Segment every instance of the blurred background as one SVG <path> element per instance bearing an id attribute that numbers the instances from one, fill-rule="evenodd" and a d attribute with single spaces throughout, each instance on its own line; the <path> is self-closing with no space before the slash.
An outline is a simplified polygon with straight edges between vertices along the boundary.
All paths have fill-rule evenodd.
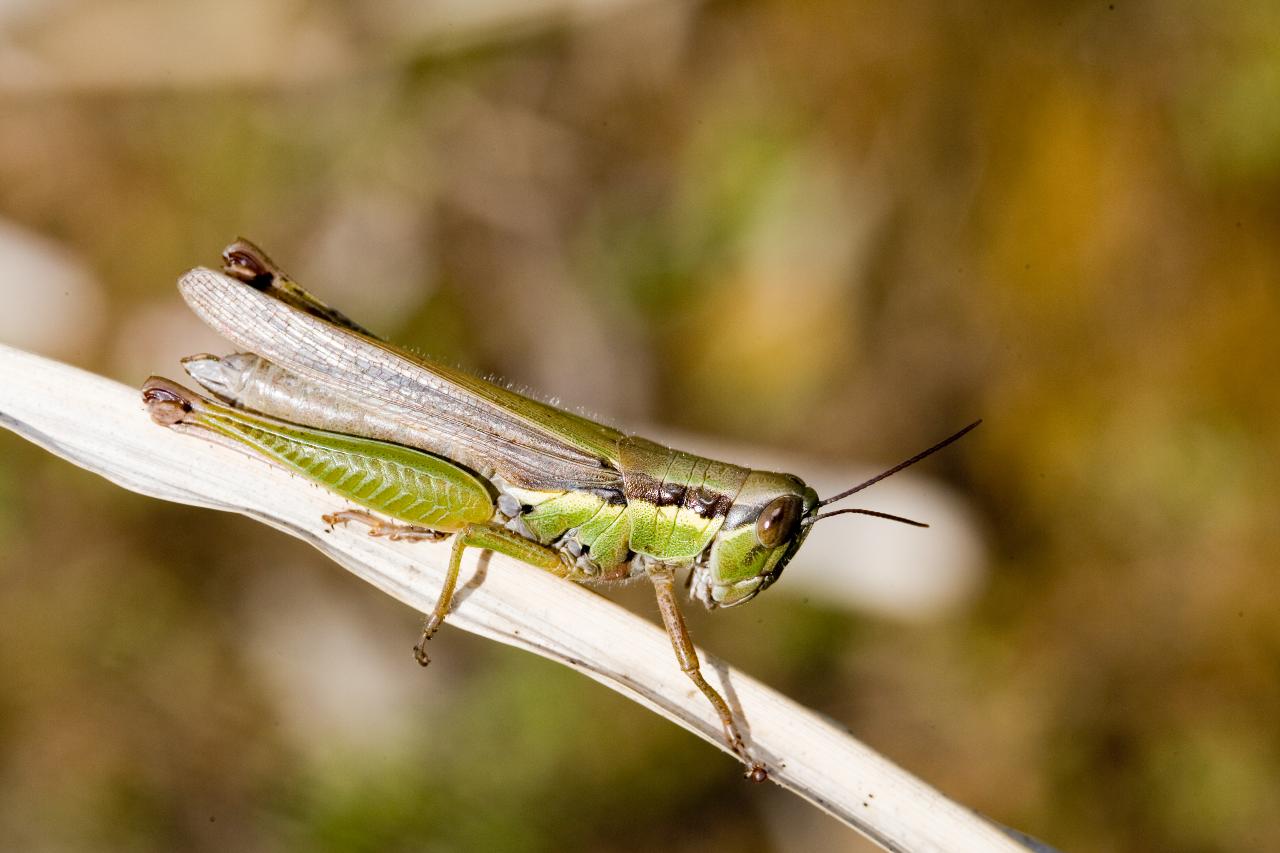
<path id="1" fill-rule="evenodd" d="M 824 714 L 954 799 L 1069 851 L 1280 850 L 1280 538 L 1277 459 L 1280 448 L 1280 5 L 1239 1 L 1135 0 L 1041 3 L 524 0 L 346 3 L 293 0 L 3 0 L 0 4 L 0 339 L 135 384 L 191 352 L 228 350 L 182 306 L 172 283 L 240 234 L 261 243 L 296 278 L 367 326 L 428 353 L 509 380 L 633 430 L 758 467 L 786 466 L 829 492 L 900 460 L 980 415 L 986 425 L 915 472 L 868 491 L 859 505 L 924 517 L 928 532 L 853 517 L 827 523 L 771 592 L 739 611 L 689 614 L 699 643 Z M 0 433 L 0 839 L 7 850 L 867 850 L 871 845 L 779 788 L 747 785 L 729 757 L 600 686 L 527 654 L 446 629 L 425 674 L 409 658 L 420 619 L 293 540 L 243 519 L 137 497 Z M 609 595 L 653 619 L 650 595 L 637 587 Z"/>

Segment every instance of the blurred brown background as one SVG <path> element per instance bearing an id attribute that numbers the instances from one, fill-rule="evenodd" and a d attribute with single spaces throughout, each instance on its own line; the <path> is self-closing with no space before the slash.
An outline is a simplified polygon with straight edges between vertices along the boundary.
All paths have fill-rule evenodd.
<path id="1" fill-rule="evenodd" d="M 302 282 L 368 326 L 430 353 L 556 396 L 628 428 L 702 435 L 700 448 L 761 465 L 772 452 L 806 457 L 797 471 L 889 465 L 979 415 L 987 424 L 907 483 L 948 498 L 948 525 L 911 536 L 946 546 L 920 570 L 962 573 L 943 601 L 863 599 L 838 582 L 843 565 L 881 566 L 874 521 L 841 519 L 770 593 L 740 611 L 692 617 L 701 643 L 824 714 L 954 798 L 1069 851 L 1280 850 L 1280 644 L 1277 501 L 1280 338 L 1280 5 L 1251 2 L 758 2 L 685 4 L 631 0 L 343 2 L 0 1 L 0 341 L 56 356 L 135 385 L 188 352 L 227 350 L 182 307 L 172 282 L 241 233 L 261 243 Z M 295 542 L 245 520 L 135 497 L 0 432 L 0 845 L 21 850 L 850 850 L 866 844 L 784 791 L 744 784 L 730 759 L 657 717 L 556 665 L 452 631 L 442 633 L 426 675 L 409 660 L 418 618 Z M 632 589 L 613 597 L 648 614 L 648 596 Z M 870 491 L 864 505 L 911 512 L 910 495 L 889 507 Z"/>

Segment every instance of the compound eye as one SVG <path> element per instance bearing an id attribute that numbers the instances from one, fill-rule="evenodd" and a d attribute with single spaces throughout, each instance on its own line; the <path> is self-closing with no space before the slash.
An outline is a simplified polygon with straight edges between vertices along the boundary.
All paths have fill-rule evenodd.
<path id="1" fill-rule="evenodd" d="M 759 544 L 767 548 L 774 548 L 789 540 L 794 535 L 802 513 L 802 504 L 800 498 L 794 495 L 784 495 L 773 500 L 761 511 L 756 524 L 756 536 Z"/>

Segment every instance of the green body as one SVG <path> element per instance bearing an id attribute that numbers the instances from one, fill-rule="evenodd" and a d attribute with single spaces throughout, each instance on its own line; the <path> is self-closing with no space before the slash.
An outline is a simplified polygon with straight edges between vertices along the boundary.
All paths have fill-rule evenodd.
<path id="1" fill-rule="evenodd" d="M 471 524 L 495 522 L 560 553 L 575 580 L 611 582 L 643 575 L 648 561 L 705 571 L 713 559 L 727 570 L 719 579 L 730 593 L 745 588 L 757 592 L 758 578 L 770 576 L 789 546 L 763 548 L 756 540 L 754 524 L 725 525 L 736 513 L 753 521 L 760 505 L 774 499 L 781 489 L 803 494 L 803 485 L 789 475 L 760 472 L 671 449 L 638 437 L 619 437 L 615 451 L 622 474 L 617 488 L 530 488 L 509 484 L 499 474 L 486 478 L 444 457 L 388 441 L 310 427 L 211 401 L 167 380 L 152 379 L 146 388 L 153 411 L 164 401 L 174 406 L 169 423 L 198 428 L 231 443 L 244 446 L 317 483 L 353 503 L 400 523 L 442 533 L 453 533 Z M 704 585 L 710 606 L 718 605 L 714 587 Z"/>
<path id="2" fill-rule="evenodd" d="M 757 471 L 664 447 L 399 349 L 379 339 L 307 293 L 272 266 L 256 249 L 231 247 L 227 275 L 199 268 L 185 275 L 178 286 L 190 305 L 216 330 L 248 351 L 225 357 L 195 356 L 183 362 L 191 376 L 231 406 L 206 406 L 202 426 L 232 438 L 333 489 L 337 482 L 363 483 L 358 491 L 334 489 L 356 504 L 402 522 L 449 533 L 474 520 L 475 504 L 425 520 L 405 517 L 383 497 L 376 480 L 393 470 L 410 471 L 426 491 L 421 506 L 446 507 L 435 500 L 446 482 L 457 495 L 474 495 L 482 485 L 489 497 L 487 520 L 558 552 L 576 580 L 610 582 L 644 575 L 654 563 L 693 571 L 691 593 L 709 608 L 743 603 L 773 582 L 803 541 L 819 497 L 794 475 Z M 407 495 L 396 499 L 406 506 L 420 507 Z M 402 485 L 402 480 L 385 485 L 390 495 Z M 779 522 L 766 534 L 769 516 Z"/>

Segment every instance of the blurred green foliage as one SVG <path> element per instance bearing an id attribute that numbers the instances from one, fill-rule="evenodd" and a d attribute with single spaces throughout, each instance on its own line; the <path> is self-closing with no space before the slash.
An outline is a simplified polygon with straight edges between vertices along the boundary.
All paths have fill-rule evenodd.
<path id="1" fill-rule="evenodd" d="M 554 2 L 531 4 L 517 22 L 446 26 L 402 3 L 395 15 L 368 4 L 238 4 L 226 44 L 218 3 L 182 24 L 154 3 L 61 4 L 59 13 L 9 12 L 0 95 L 0 216 L 71 248 L 102 281 L 106 322 L 60 355 L 133 384 L 186 350 L 134 317 L 180 315 L 171 282 L 241 232 L 268 247 L 298 278 L 364 322 L 432 353 L 565 398 L 626 425 L 650 421 L 858 459 L 893 460 L 976 414 L 988 424 L 935 464 L 982 513 L 994 556 L 982 595 L 950 617 L 912 626 L 773 593 L 739 612 L 691 617 L 699 641 L 842 724 L 952 797 L 1071 851 L 1280 849 L 1280 601 L 1278 504 L 1280 319 L 1280 12 L 1252 2 L 775 3 L 634 4 L 576 17 Z M 849 849 L 858 842 L 778 791 L 750 788 L 713 749 L 594 684 L 539 660 L 447 631 L 431 673 L 409 663 L 416 618 L 292 542 L 245 522 L 126 495 L 4 433 L 0 455 L 0 838 L 24 850 L 698 850 Z M 262 595 L 263 577 L 278 573 L 351 611 L 344 623 L 404 680 L 386 734 L 327 725 L 325 709 L 287 709 L 261 660 L 341 682 L 350 672 L 262 632 L 263 620 L 312 631 L 312 607 Z"/>

